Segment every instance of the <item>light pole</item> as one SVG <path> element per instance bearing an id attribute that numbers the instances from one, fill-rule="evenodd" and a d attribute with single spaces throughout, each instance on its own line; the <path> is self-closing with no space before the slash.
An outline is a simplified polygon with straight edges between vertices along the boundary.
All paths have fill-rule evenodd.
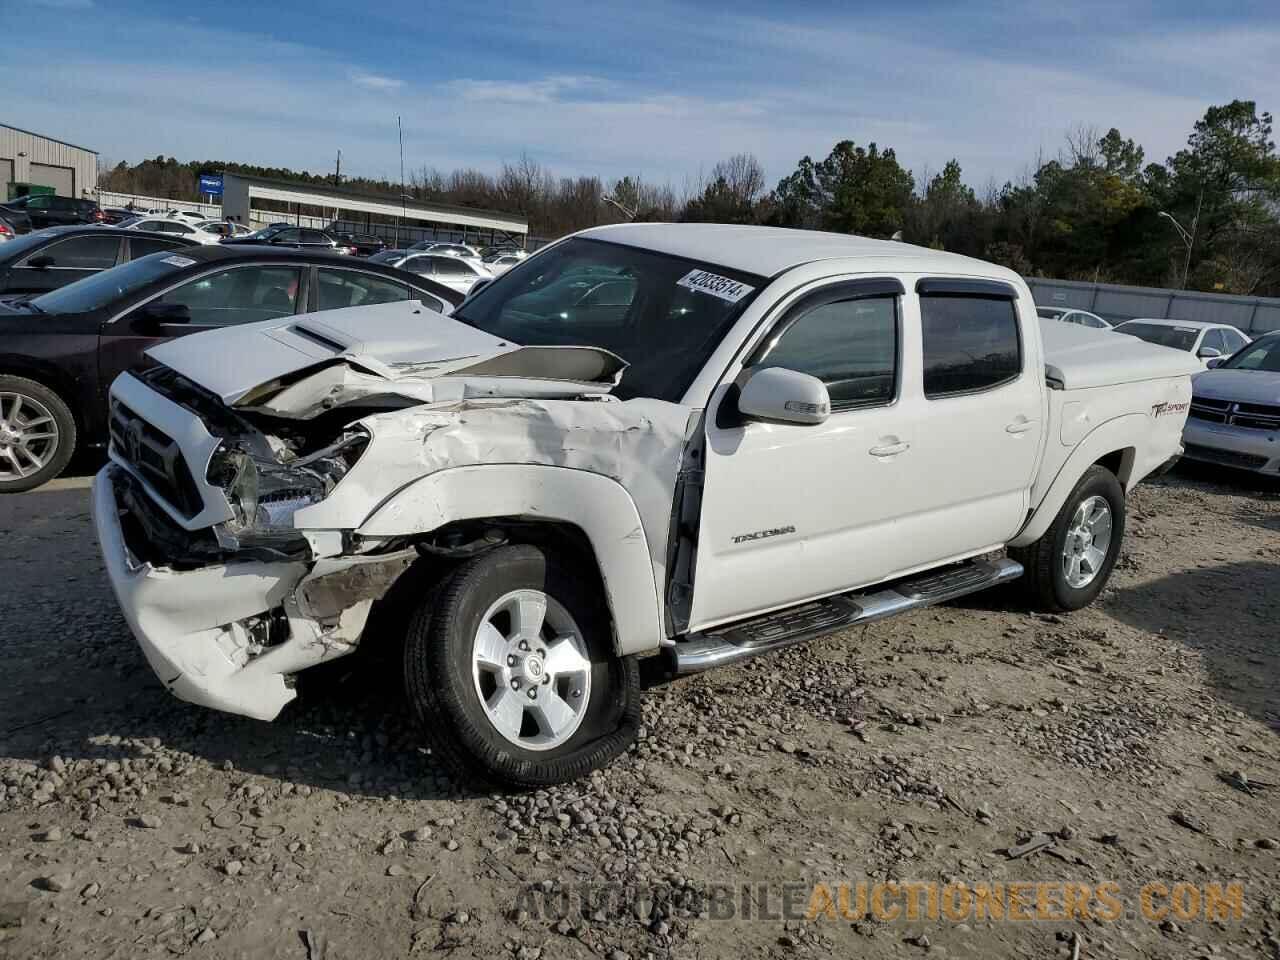
<path id="1" fill-rule="evenodd" d="M 1187 289 L 1190 261 L 1195 240 L 1203 196 L 1202 192 L 1198 199 L 1196 212 L 1192 221 L 1190 231 L 1184 228 L 1172 215 L 1165 211 L 1160 211 L 1158 215 L 1168 220 L 1176 229 L 1186 248 L 1186 252 L 1182 282 L 1182 289 Z"/>
<path id="2" fill-rule="evenodd" d="M 634 221 L 638 213 L 624 205 L 611 196 L 605 195 L 602 200 L 616 208 L 626 219 L 629 222 Z"/>

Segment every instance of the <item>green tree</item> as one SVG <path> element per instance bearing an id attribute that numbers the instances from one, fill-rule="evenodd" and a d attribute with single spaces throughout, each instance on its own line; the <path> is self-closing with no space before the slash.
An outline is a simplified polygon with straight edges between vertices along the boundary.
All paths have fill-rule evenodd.
<path id="1" fill-rule="evenodd" d="M 806 227 L 873 236 L 888 236 L 904 227 L 914 188 L 913 174 L 901 167 L 891 147 L 881 151 L 873 141 L 866 149 L 846 140 L 836 144 L 829 156 L 816 164 L 807 156 L 801 160 L 795 172 L 780 181 L 771 198 L 771 221 L 780 225 Z"/>

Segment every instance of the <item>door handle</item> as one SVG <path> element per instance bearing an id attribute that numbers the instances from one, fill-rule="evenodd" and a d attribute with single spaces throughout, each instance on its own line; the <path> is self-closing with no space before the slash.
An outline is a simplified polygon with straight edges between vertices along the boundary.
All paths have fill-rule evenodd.
<path id="1" fill-rule="evenodd" d="M 1036 424 L 1036 421 L 1023 418 L 1015 421 L 1007 425 L 1005 429 L 1007 433 L 1016 435 L 1024 433 L 1034 428 Z"/>
<path id="2" fill-rule="evenodd" d="M 878 457 L 891 457 L 906 451 L 910 447 L 910 443 L 906 441 L 898 441 L 891 443 L 875 446 L 869 449 L 868 453 L 873 456 Z"/>

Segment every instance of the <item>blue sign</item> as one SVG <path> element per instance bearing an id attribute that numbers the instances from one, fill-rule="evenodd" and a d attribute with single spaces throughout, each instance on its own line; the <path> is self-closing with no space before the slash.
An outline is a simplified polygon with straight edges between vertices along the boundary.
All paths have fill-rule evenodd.
<path id="1" fill-rule="evenodd" d="M 222 175 L 211 175 L 202 174 L 199 178 L 199 187 L 200 193 L 216 196 L 222 196 L 223 192 L 223 179 Z"/>

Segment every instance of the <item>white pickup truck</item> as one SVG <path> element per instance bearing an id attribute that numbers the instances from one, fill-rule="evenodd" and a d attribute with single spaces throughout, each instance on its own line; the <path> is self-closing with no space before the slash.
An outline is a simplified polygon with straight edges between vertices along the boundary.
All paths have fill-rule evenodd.
<path id="1" fill-rule="evenodd" d="M 152 348 L 154 367 L 112 385 L 110 462 L 94 480 L 94 515 L 109 575 L 124 613 L 158 678 L 181 699 L 267 720 L 294 698 L 297 673 L 373 642 L 403 643 L 407 696 L 436 753 L 456 769 L 492 783 L 527 786 L 575 779 L 626 749 L 639 725 L 639 658 L 662 654 L 672 674 L 690 673 L 1021 577 L 1037 604 L 1060 612 L 1089 604 L 1105 585 L 1121 545 L 1127 489 L 1178 457 L 1196 358 L 1131 338 L 1038 320 L 1030 291 L 1016 274 L 990 264 L 909 245 L 821 233 L 734 226 L 637 224 L 594 229 L 557 241 L 475 293 L 447 319 L 413 302 L 340 310 L 207 332 Z"/>

